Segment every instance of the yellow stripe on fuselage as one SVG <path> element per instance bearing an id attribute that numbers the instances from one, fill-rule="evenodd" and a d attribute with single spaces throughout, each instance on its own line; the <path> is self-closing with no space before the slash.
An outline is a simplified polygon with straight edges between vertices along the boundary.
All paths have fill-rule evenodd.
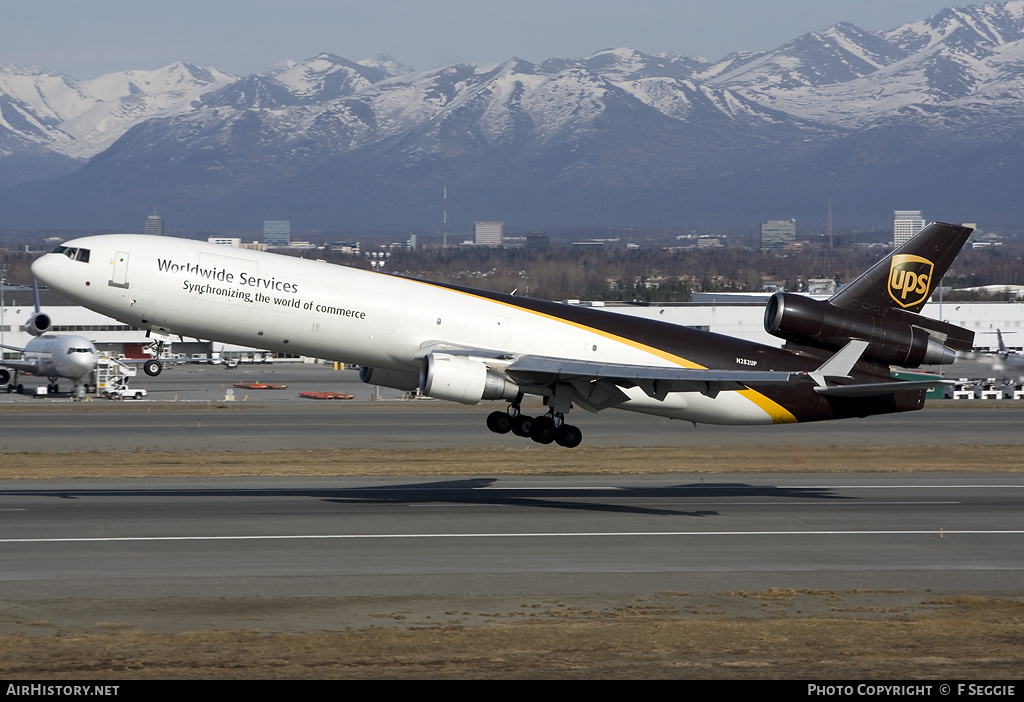
<path id="1" fill-rule="evenodd" d="M 487 297 L 463 290 L 457 290 L 442 285 L 416 279 L 406 279 L 408 280 L 451 292 L 458 293 L 519 311 L 528 313 L 577 328 L 632 347 L 636 349 L 653 355 L 685 368 L 707 370 L 707 367 L 663 350 L 643 343 L 570 320 Z M 749 388 L 737 392 L 758 407 L 769 416 L 774 424 L 797 423 L 797 418 L 787 409 L 766 395 Z"/>

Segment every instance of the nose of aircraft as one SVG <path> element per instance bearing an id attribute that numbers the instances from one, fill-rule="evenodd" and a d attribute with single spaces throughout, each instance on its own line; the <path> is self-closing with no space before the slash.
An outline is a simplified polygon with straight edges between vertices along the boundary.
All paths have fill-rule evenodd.
<path id="1" fill-rule="evenodd" d="M 54 255 L 47 254 L 33 261 L 30 267 L 33 275 L 37 280 L 49 287 L 53 287 L 57 276 L 57 270 L 63 257 Z"/>
<path id="2" fill-rule="evenodd" d="M 82 353 L 78 354 L 73 363 L 75 367 L 67 374 L 71 377 L 83 377 L 89 374 L 96 368 L 98 361 L 98 355 L 95 351 L 88 353 Z"/>

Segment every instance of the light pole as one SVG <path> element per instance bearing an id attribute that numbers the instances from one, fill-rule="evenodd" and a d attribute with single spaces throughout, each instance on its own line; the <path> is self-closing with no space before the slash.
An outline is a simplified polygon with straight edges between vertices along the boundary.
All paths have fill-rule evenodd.
<path id="1" fill-rule="evenodd" d="M 6 351 L 3 347 L 4 341 L 4 319 L 5 313 L 4 294 L 4 290 L 6 283 L 6 275 L 9 269 L 9 264 L 0 264 L 0 361 L 5 358 Z"/>

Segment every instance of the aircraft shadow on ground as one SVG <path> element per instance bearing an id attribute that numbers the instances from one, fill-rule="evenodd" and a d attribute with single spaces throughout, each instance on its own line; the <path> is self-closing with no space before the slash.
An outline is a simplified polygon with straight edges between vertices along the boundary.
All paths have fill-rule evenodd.
<path id="1" fill-rule="evenodd" d="M 514 507 L 556 509 L 651 515 L 708 517 L 720 515 L 716 510 L 686 510 L 619 504 L 637 499 L 764 499 L 849 500 L 857 498 L 837 495 L 830 488 L 818 487 L 797 488 L 739 483 L 698 483 L 664 486 L 604 486 L 597 488 L 503 488 L 498 478 L 476 478 L 393 485 L 344 488 L 184 488 L 154 489 L 0 490 L 0 496 L 47 496 L 62 499 L 83 499 L 91 497 L 234 497 L 244 498 L 265 497 L 310 498 L 341 505 L 364 504 L 432 504 L 441 503 L 486 504 Z"/>

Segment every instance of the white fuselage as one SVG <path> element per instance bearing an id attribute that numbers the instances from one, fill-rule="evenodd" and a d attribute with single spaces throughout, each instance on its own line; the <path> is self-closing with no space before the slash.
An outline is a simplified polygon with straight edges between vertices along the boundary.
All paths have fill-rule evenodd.
<path id="1" fill-rule="evenodd" d="M 409 374 L 420 372 L 422 350 L 438 343 L 511 353 L 620 364 L 694 367 L 689 361 L 627 338 L 474 294 L 425 282 L 294 257 L 225 247 L 181 239 L 128 235 L 103 235 L 68 241 L 63 247 L 69 255 L 47 254 L 33 263 L 33 273 L 52 289 L 71 300 L 128 324 L 168 333 L 347 362 Z M 625 390 L 631 399 L 619 407 L 695 421 L 735 424 L 755 424 L 791 421 L 778 406 L 751 392 L 724 392 L 713 398 L 697 393 L 671 393 L 662 400 L 653 399 L 636 387 Z M 74 256 L 76 249 L 88 250 L 88 254 Z"/>
<path id="2" fill-rule="evenodd" d="M 95 369 L 98 359 L 98 354 L 92 342 L 83 337 L 74 335 L 43 335 L 29 341 L 23 351 L 23 363 L 29 365 L 19 367 L 19 372 L 28 373 L 39 377 L 80 379 L 86 376 Z"/>

